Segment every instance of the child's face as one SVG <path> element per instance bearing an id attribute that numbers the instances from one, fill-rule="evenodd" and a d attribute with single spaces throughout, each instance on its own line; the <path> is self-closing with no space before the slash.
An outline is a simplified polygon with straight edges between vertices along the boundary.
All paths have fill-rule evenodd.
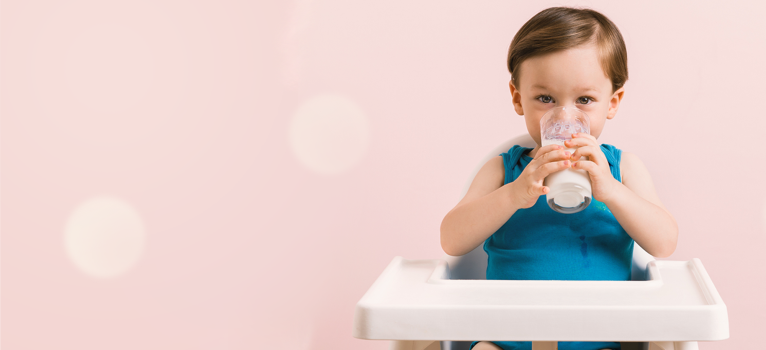
<path id="1" fill-rule="evenodd" d="M 590 118 L 591 135 L 598 138 L 607 119 L 612 119 L 615 115 L 624 91 L 622 87 L 613 93 L 611 82 L 601 67 L 596 44 L 588 44 L 566 50 L 527 59 L 519 65 L 520 86 L 516 87 L 511 83 L 514 107 L 517 113 L 525 116 L 528 131 L 539 147 L 540 143 L 540 121 L 545 112 L 558 106 L 574 106 L 588 114 Z"/>

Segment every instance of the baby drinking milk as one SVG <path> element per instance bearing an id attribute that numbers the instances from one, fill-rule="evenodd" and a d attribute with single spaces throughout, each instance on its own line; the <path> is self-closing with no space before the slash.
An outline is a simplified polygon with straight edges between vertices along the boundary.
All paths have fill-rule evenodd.
<path id="1" fill-rule="evenodd" d="M 630 280 L 634 241 L 654 257 L 668 257 L 676 248 L 678 231 L 676 221 L 659 200 L 648 171 L 636 155 L 597 141 L 607 120 L 614 118 L 624 94 L 623 86 L 628 78 L 626 48 L 619 30 L 607 17 L 593 10 L 558 7 L 544 10 L 533 17 L 516 33 L 510 45 L 507 64 L 511 74 L 510 89 L 515 112 L 525 118 L 527 130 L 537 145 L 532 149 L 516 146 L 487 162 L 477 174 L 465 196 L 444 218 L 441 227 L 441 244 L 447 254 L 455 256 L 466 254 L 481 244 L 488 255 L 487 279 L 540 280 Z M 571 214 L 558 213 L 551 209 L 544 197 L 550 190 L 543 182 L 548 175 L 568 168 L 586 171 L 591 181 L 593 200 L 585 210 Z M 540 120 L 547 110 L 562 106 L 579 108 L 590 117 L 590 134 L 577 133 L 564 145 L 541 146 Z M 621 349 L 619 342 L 559 342 L 559 350 Z M 531 349 L 531 342 L 494 342 L 478 341 L 471 344 L 474 350 L 501 349 Z"/>

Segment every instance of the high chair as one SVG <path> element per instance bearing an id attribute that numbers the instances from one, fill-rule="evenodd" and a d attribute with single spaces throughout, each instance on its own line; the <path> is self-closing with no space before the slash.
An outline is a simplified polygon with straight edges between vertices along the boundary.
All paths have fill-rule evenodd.
<path id="1" fill-rule="evenodd" d="M 620 341 L 623 350 L 698 350 L 697 341 L 713 341 L 727 339 L 729 334 L 727 309 L 699 259 L 684 261 L 656 260 L 635 243 L 630 281 L 550 281 L 528 280 L 485 280 L 487 257 L 482 244 L 466 255 L 434 260 L 411 260 L 395 257 L 356 305 L 353 334 L 355 338 L 392 340 L 390 350 L 411 350 L 468 349 L 471 341 L 531 341 L 533 350 L 556 350 L 558 341 Z M 474 177 L 485 162 L 516 145 L 533 148 L 535 144 L 529 135 L 524 134 L 507 141 L 485 156 L 468 181 L 460 198 L 464 196 Z"/>

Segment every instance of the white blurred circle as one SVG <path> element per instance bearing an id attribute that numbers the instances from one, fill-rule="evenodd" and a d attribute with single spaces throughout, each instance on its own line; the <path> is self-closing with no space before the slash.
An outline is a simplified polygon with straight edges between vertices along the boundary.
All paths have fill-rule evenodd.
<path id="1" fill-rule="evenodd" d="M 300 105 L 294 114 L 290 125 L 289 140 L 293 152 L 300 162 L 314 172 L 328 175 L 339 174 L 349 169 L 359 161 L 366 151 L 369 143 L 370 133 L 368 119 L 362 110 L 351 100 L 343 96 L 331 94 L 314 96 Z"/>
<path id="2" fill-rule="evenodd" d="M 127 203 L 117 198 L 100 196 L 88 200 L 79 205 L 71 214 L 65 226 L 65 248 L 69 257 L 80 270 L 91 276 L 102 278 L 114 277 L 127 271 L 137 263 L 143 251 L 145 242 L 145 232 L 142 220 L 138 213 Z"/>

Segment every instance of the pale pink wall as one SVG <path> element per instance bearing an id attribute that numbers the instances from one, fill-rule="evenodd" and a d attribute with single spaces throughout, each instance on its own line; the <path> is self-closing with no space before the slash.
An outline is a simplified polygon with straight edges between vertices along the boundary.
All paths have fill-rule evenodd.
<path id="1" fill-rule="evenodd" d="M 288 345 L 296 349 L 386 349 L 386 343 L 351 338 L 354 305 L 393 257 L 440 258 L 439 227 L 443 215 L 455 205 L 466 178 L 481 157 L 496 144 L 525 131 L 522 119 L 511 110 L 504 63 L 507 46 L 516 30 L 537 11 L 552 5 L 585 5 L 603 12 L 619 25 L 628 45 L 630 78 L 618 118 L 608 123 L 601 140 L 640 155 L 652 174 L 660 197 L 678 220 L 681 237 L 672 260 L 701 259 L 729 309 L 731 340 L 700 344 L 703 349 L 740 349 L 762 342 L 766 235 L 766 157 L 763 150 L 766 35 L 763 6 L 752 1 L 682 2 L 547 1 L 543 2 L 299 1 L 81 1 L 7 0 L 1 5 L 2 83 L 2 340 L 3 349 L 249 349 Z M 89 244 L 86 227 L 117 235 L 137 248 L 94 259 L 68 247 Z M 99 264 L 101 258 L 115 260 L 112 271 Z M 98 221 L 107 213 L 114 221 Z"/>

